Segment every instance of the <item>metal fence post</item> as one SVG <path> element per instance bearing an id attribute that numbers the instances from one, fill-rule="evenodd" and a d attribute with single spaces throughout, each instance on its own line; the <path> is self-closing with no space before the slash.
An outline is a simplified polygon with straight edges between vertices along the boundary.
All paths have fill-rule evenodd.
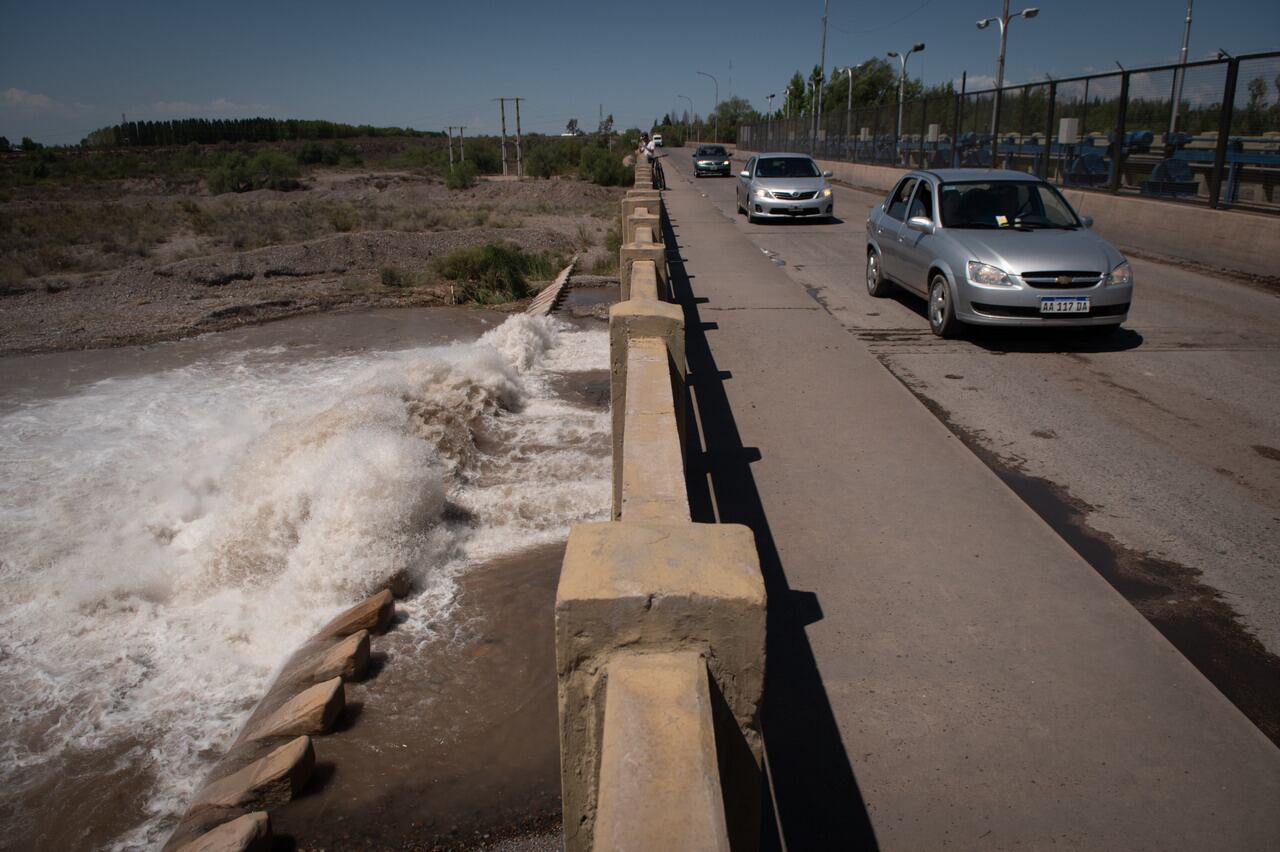
<path id="1" fill-rule="evenodd" d="M 1056 82 L 1050 82 L 1049 86 L 1047 103 L 1044 148 L 1044 153 L 1042 157 L 1039 172 L 1041 179 L 1047 180 L 1049 160 L 1052 154 L 1052 144 L 1054 120 L 1056 104 Z"/>
<path id="2" fill-rule="evenodd" d="M 1122 75 L 1117 117 L 1112 148 L 1112 172 L 1109 188 L 1112 193 L 1118 193 L 1121 181 L 1125 146 L 1126 119 L 1130 73 L 1126 71 Z"/>
<path id="3" fill-rule="evenodd" d="M 1221 202 L 1221 190 L 1232 119 L 1239 67 L 1239 58 L 1233 58 L 1229 61 L 1224 89 L 1222 107 L 1219 120 L 1219 128 L 1213 166 L 1210 176 L 1210 206 L 1215 209 L 1223 206 Z M 1232 199 L 1227 199 L 1228 205 Z"/>

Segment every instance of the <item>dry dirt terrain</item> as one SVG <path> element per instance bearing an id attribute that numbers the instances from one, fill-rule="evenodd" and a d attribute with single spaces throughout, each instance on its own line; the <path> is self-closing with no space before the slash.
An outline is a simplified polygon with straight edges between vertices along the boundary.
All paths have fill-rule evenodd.
<path id="1" fill-rule="evenodd" d="M 609 263 L 605 244 L 621 191 L 570 178 L 516 181 L 482 180 L 471 189 L 451 190 L 438 180 L 414 173 L 360 168 L 310 171 L 299 190 L 210 195 L 201 183 L 159 179 L 100 181 L 71 187 L 44 186 L 19 188 L 0 198 L 0 354 L 147 343 L 321 310 L 454 303 L 456 290 L 438 274 L 433 263 L 455 249 L 503 240 L 556 262 L 582 251 L 581 270 L 601 269 Z"/>

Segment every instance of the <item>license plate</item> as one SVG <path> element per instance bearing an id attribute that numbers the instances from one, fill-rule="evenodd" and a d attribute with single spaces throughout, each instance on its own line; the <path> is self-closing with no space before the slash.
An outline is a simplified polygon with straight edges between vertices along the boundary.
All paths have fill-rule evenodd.
<path id="1" fill-rule="evenodd" d="M 1039 306 L 1041 314 L 1072 313 L 1088 313 L 1090 309 L 1090 296 L 1069 296 L 1051 297 L 1040 297 Z"/>

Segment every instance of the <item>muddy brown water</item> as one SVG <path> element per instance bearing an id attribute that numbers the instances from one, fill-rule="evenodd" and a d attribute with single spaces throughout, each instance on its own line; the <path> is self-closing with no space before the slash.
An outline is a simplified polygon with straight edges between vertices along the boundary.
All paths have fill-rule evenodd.
<path id="1" fill-rule="evenodd" d="M 550 848 L 559 846 L 559 776 L 553 612 L 563 542 L 480 563 L 458 577 L 456 605 L 424 636 L 402 628 L 374 640 L 376 664 L 369 678 L 347 689 L 349 708 L 336 733 L 315 739 L 318 768 L 303 797 L 272 815 L 280 849 Z M 84 352 L 62 352 L 0 358 L 0 411 L 12 411 L 78 392 L 104 379 L 148 375 L 243 351 L 246 361 L 287 362 L 377 349 L 382 351 L 471 340 L 508 318 L 492 310 L 444 309 L 368 311 L 303 317 L 175 342 Z M 99 849 L 144 819 L 152 779 L 129 763 L 133 742 L 119 748 L 66 759 L 76 769 L 25 788 L 19 798 L 0 798 L 0 849 Z M 577 406 L 607 411 L 609 392 L 607 369 L 552 376 L 556 396 Z M 596 319 L 572 322 L 579 328 L 601 328 Z"/>

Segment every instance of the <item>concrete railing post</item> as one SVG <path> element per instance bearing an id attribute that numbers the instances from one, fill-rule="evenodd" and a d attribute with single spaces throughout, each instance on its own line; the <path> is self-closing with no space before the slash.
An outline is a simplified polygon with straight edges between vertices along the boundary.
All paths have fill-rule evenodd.
<path id="1" fill-rule="evenodd" d="M 670 291 L 661 226 L 661 196 L 637 189 L 622 201 L 621 302 L 610 309 L 610 355 L 613 451 L 612 522 L 578 525 L 570 531 L 556 601 L 556 644 L 560 717 L 563 824 L 566 850 L 751 850 L 758 842 L 762 747 L 758 716 L 764 678 L 765 595 L 753 533 L 741 525 L 691 524 L 684 460 L 685 351 L 683 309 L 664 300 Z M 648 165 L 636 164 L 637 183 L 648 179 Z"/>

